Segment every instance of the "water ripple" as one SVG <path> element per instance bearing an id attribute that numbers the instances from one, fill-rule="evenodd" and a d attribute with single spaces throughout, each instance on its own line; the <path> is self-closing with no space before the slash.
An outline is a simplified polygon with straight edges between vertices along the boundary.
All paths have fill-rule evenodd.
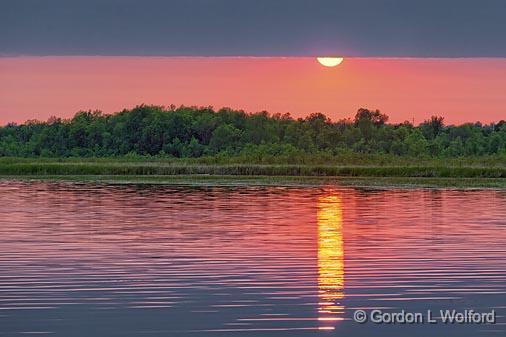
<path id="1" fill-rule="evenodd" d="M 500 321 L 494 326 L 447 326 L 448 333 L 460 336 L 497 335 L 506 332 L 504 323 L 506 295 L 506 196 L 505 191 L 408 190 L 373 190 L 331 187 L 247 187 L 123 186 L 88 184 L 0 181 L 0 335 L 47 334 L 62 336 L 88 336 L 91 330 L 95 336 L 237 336 L 303 336 L 326 335 L 327 330 L 350 335 L 428 335 L 431 327 L 421 326 L 405 330 L 356 324 L 351 320 L 353 311 L 374 309 L 418 311 L 443 308 L 496 310 Z"/>

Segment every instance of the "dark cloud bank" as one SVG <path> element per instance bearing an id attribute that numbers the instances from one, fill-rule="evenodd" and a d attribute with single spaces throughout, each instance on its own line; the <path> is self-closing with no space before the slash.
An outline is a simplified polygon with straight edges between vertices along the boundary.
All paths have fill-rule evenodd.
<path id="1" fill-rule="evenodd" d="M 506 0 L 500 0 L 333 0 L 138 0 L 86 0 L 0 0 L 0 55 L 98 55 L 259 56 L 310 56 L 327 54 L 352 56 L 435 57 L 506 57 Z"/>

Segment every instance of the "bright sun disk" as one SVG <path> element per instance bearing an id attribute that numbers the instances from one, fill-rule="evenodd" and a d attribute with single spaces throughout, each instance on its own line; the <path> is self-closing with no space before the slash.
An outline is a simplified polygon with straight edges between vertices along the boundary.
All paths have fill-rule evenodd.
<path id="1" fill-rule="evenodd" d="M 317 61 L 324 66 L 329 67 L 334 67 L 342 63 L 343 61 L 343 57 L 317 57 Z"/>

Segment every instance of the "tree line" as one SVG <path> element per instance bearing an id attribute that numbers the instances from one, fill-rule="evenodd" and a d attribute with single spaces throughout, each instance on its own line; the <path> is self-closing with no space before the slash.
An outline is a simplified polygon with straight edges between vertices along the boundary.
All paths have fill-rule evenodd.
<path id="1" fill-rule="evenodd" d="M 215 111 L 212 107 L 162 106 L 141 105 L 131 109 L 127 109 L 115 114 L 104 114 L 99 111 L 80 111 L 72 119 L 51 118 L 44 122 L 32 120 L 19 125 L 13 123 L 0 127 L 0 156 L 37 157 L 101 157 L 131 155 L 152 155 L 183 158 L 217 155 L 230 156 L 264 153 L 272 156 L 320 153 L 338 155 L 342 152 L 391 154 L 401 156 L 434 157 L 453 157 L 483 155 L 506 154 L 506 121 L 484 125 L 478 122 L 459 125 L 445 125 L 443 117 L 435 116 L 416 126 L 409 122 L 388 124 L 388 116 L 377 110 L 359 109 L 353 119 L 344 119 L 333 122 L 322 113 L 314 113 L 304 118 L 295 119 L 288 114 L 270 114 L 266 111 L 249 114 L 243 111 L 225 108 Z"/>

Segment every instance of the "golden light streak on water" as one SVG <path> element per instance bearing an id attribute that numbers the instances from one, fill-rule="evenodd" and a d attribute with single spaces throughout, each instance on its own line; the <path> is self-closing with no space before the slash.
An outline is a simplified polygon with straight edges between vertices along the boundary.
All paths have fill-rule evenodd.
<path id="1" fill-rule="evenodd" d="M 318 227 L 318 267 L 319 275 L 318 279 L 319 291 L 319 321 L 325 322 L 341 320 L 344 308 L 341 302 L 344 296 L 343 290 L 344 286 L 344 253 L 342 229 L 342 216 L 341 197 L 334 195 L 319 197 L 317 217 Z"/>

